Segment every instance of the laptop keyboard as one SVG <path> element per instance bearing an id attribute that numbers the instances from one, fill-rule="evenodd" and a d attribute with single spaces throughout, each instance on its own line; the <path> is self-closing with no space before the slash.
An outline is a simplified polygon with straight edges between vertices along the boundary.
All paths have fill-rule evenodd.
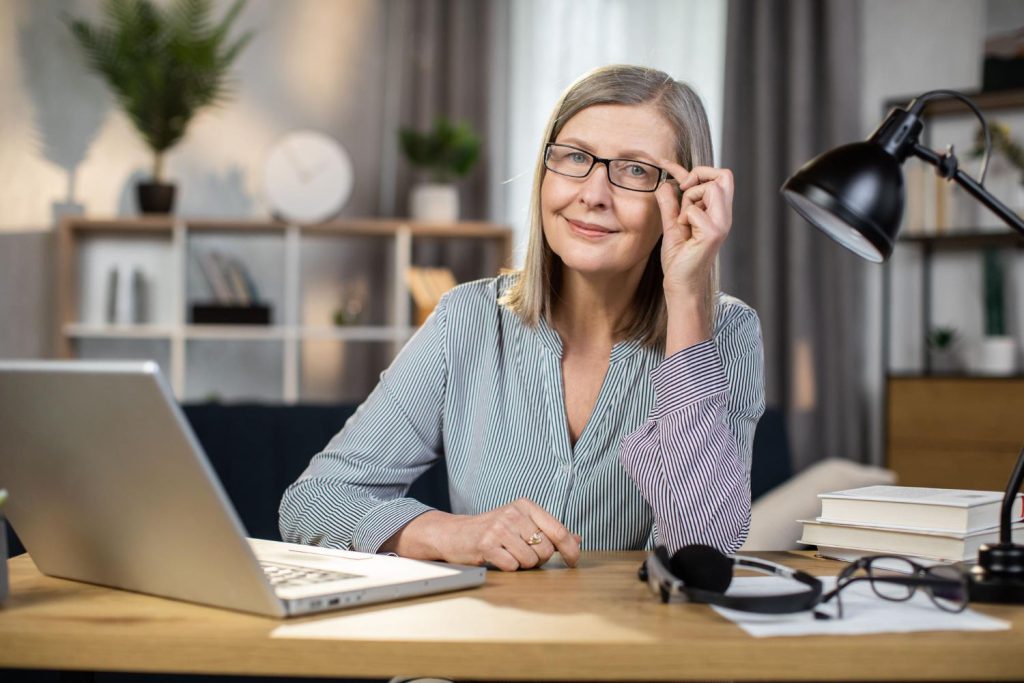
<path id="1" fill-rule="evenodd" d="M 361 577 L 357 575 L 334 571 L 325 571 L 306 567 L 263 561 L 260 562 L 265 574 L 273 586 L 280 587 L 302 586 Z"/>

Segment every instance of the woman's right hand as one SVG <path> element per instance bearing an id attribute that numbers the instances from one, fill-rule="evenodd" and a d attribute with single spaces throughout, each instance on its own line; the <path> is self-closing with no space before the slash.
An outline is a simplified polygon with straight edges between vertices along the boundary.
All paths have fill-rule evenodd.
<path id="1" fill-rule="evenodd" d="M 479 515 L 455 515 L 438 511 L 427 512 L 415 518 L 381 547 L 381 552 L 396 552 L 399 556 L 471 565 L 490 565 L 503 571 L 514 571 L 542 566 L 557 550 L 568 566 L 575 566 L 580 556 L 580 537 L 571 533 L 554 517 L 528 498 L 521 498 L 508 504 Z M 527 543 L 532 537 L 540 540 L 536 544 Z"/>

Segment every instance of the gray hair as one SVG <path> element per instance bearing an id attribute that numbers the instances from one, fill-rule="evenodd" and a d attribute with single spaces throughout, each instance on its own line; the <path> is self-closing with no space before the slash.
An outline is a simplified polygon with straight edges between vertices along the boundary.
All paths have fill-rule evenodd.
<path id="1" fill-rule="evenodd" d="M 676 136 L 676 154 L 679 163 L 687 169 L 713 163 L 711 136 L 706 113 L 698 95 L 687 85 L 656 69 L 629 65 L 607 65 L 584 74 L 564 91 L 549 120 L 536 163 L 530 208 L 530 232 L 524 266 L 500 302 L 517 313 L 527 326 L 536 327 L 542 316 L 549 321 L 561 274 L 562 262 L 551 249 L 544 236 L 540 203 L 541 185 L 545 175 L 544 156 L 546 143 L 554 141 L 566 122 L 582 110 L 600 104 L 653 105 L 666 119 Z M 634 314 L 624 330 L 625 337 L 639 339 L 646 346 L 663 348 L 666 335 L 667 315 L 664 298 L 659 239 L 649 258 L 635 296 Z M 718 288 L 717 262 L 709 274 L 707 309 L 713 320 Z"/>

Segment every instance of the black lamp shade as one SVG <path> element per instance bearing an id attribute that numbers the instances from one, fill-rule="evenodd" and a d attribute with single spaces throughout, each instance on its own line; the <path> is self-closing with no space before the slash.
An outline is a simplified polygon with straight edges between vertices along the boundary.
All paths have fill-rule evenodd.
<path id="1" fill-rule="evenodd" d="M 901 222 L 904 203 L 904 185 L 900 162 L 874 142 L 860 142 L 838 147 L 809 161 L 787 180 L 782 189 L 783 195 L 798 213 L 842 245 L 869 261 L 882 262 L 892 253 Z"/>

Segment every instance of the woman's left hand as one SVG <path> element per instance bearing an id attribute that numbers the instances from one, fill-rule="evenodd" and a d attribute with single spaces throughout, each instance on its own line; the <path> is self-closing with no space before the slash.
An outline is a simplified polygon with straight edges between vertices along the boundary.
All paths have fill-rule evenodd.
<path id="1" fill-rule="evenodd" d="M 733 173 L 727 169 L 699 166 L 688 171 L 680 165 L 667 160 L 661 160 L 661 164 L 679 184 L 683 196 L 680 201 L 672 184 L 667 182 L 655 193 L 661 212 L 663 228 L 663 238 L 661 254 L 666 297 L 689 296 L 702 300 L 709 282 L 709 273 L 714 264 L 719 249 L 731 228 L 734 185 Z"/>

